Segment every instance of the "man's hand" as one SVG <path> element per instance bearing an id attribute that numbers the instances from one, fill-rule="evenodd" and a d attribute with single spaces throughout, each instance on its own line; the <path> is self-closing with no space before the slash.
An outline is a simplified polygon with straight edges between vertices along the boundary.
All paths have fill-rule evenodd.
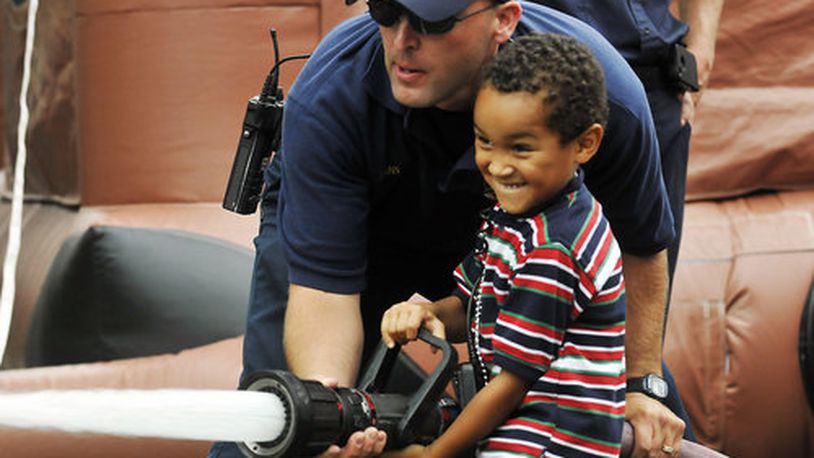
<path id="1" fill-rule="evenodd" d="M 693 92 L 685 91 L 678 96 L 682 103 L 681 113 L 681 117 L 680 121 L 682 126 L 688 123 L 692 125 L 694 121 L 695 113 L 695 109 L 700 98 L 700 92 Z"/>
<path id="2" fill-rule="evenodd" d="M 627 393 L 626 398 L 626 419 L 632 426 L 634 430 L 634 449 L 630 457 L 636 458 L 645 457 L 673 457 L 678 456 L 685 426 L 684 422 L 661 403 L 641 393 Z"/>

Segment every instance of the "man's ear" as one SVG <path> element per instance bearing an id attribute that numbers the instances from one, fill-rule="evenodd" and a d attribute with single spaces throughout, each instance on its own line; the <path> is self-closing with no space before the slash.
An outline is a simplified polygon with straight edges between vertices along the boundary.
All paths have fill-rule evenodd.
<path id="1" fill-rule="evenodd" d="M 498 23 L 498 26 L 495 32 L 495 39 L 500 44 L 506 43 L 512 36 L 519 22 L 522 12 L 522 8 L 519 1 L 508 1 L 508 2 L 496 5 L 496 15 Z"/>
<path id="2" fill-rule="evenodd" d="M 578 149 L 575 160 L 580 164 L 585 164 L 592 158 L 599 148 L 604 134 L 604 129 L 599 123 L 594 123 L 589 127 L 578 137 L 574 140 L 575 144 Z"/>

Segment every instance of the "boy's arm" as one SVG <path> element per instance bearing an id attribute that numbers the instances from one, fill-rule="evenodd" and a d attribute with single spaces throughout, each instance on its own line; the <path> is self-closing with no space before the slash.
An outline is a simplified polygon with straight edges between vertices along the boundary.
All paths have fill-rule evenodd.
<path id="1" fill-rule="evenodd" d="M 459 456 L 467 450 L 475 446 L 478 441 L 486 437 L 499 426 L 503 424 L 510 415 L 521 403 L 532 383 L 508 371 L 503 371 L 491 380 L 467 405 L 460 415 L 444 433 L 435 441 L 427 447 L 423 456 L 430 457 L 446 457 Z"/>
<path id="2" fill-rule="evenodd" d="M 448 341 L 457 343 L 466 341 L 468 329 L 466 315 L 466 311 L 460 298 L 456 296 L 451 296 L 434 302 L 429 305 L 429 310 L 444 323 L 446 331 L 446 337 Z"/>

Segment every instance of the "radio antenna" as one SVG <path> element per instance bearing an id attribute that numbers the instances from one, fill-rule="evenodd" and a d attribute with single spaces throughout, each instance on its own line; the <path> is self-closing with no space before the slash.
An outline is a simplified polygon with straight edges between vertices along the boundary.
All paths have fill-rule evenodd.
<path id="1" fill-rule="evenodd" d="M 311 56 L 308 54 L 295 55 L 280 59 L 279 56 L 279 49 L 276 29 L 271 28 L 270 33 L 273 45 L 274 53 L 274 64 L 268 75 L 263 88 L 260 94 L 260 100 L 267 101 L 274 99 L 278 99 L 282 98 L 282 94 L 280 94 L 279 81 L 279 69 L 280 65 L 291 60 L 306 59 Z"/>

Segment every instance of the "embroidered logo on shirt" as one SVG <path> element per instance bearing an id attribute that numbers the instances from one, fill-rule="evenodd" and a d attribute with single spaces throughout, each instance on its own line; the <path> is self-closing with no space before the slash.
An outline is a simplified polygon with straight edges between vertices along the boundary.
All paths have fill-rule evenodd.
<path id="1" fill-rule="evenodd" d="M 568 207 L 570 208 L 575 202 L 578 191 L 574 191 L 570 193 L 566 195 L 566 197 L 568 201 Z"/>
<path id="2" fill-rule="evenodd" d="M 397 165 L 387 165 L 384 170 L 384 175 L 389 176 L 399 175 L 401 172 L 400 166 L 396 164 Z"/>

